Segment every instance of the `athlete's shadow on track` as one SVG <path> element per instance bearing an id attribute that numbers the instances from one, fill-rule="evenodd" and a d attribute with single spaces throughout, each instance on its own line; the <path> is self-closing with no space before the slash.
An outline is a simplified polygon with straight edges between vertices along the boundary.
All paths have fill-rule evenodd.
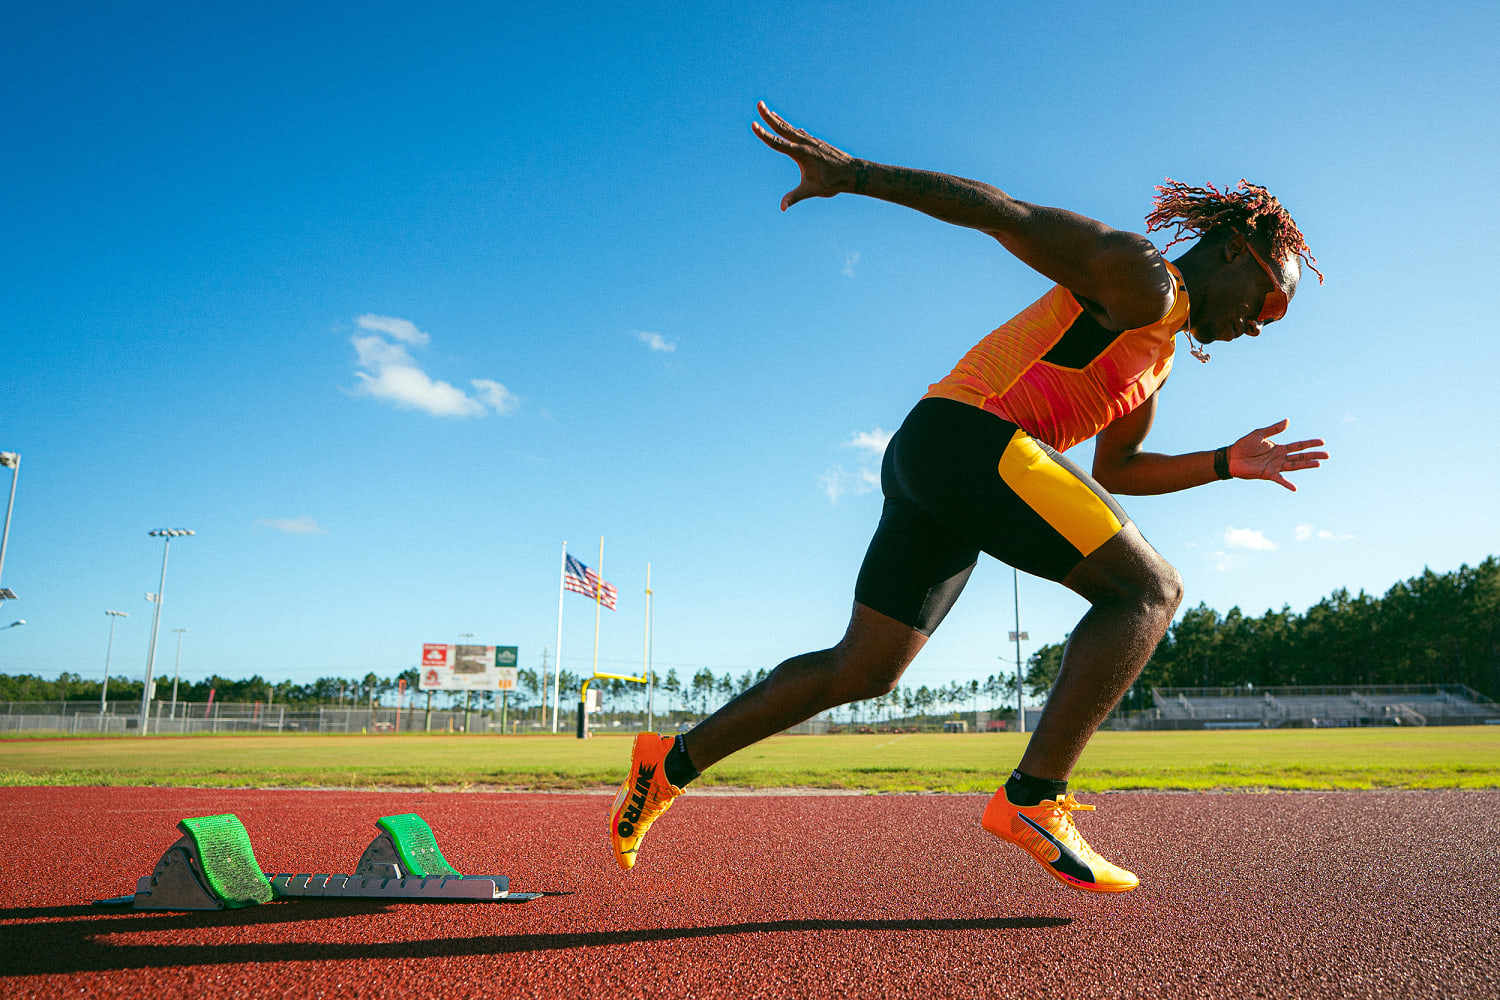
<path id="1" fill-rule="evenodd" d="M 216 930 L 221 941 L 226 927 L 286 924 L 378 913 L 389 908 L 386 904 L 342 901 L 335 903 L 299 901 L 238 910 L 195 913 L 154 913 L 81 906 L 0 909 L 0 921 L 45 921 L 4 924 L 5 947 L 0 954 L 0 975 L 35 975 L 135 969 L 227 965 L 271 961 L 339 961 L 504 955 L 577 948 L 711 938 L 729 935 L 826 931 L 895 932 L 924 931 L 1007 931 L 1057 928 L 1071 924 L 1070 918 L 1022 917 L 950 919 L 801 919 L 668 928 L 541 934 L 526 933 L 399 941 L 276 942 L 272 940 L 208 945 L 140 945 L 120 942 L 121 938 L 149 932 Z"/>

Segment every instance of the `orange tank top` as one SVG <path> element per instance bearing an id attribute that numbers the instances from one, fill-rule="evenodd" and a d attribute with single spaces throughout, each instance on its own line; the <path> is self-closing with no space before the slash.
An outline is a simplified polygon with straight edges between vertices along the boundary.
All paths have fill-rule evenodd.
<path id="1" fill-rule="evenodd" d="M 1168 263 L 1174 284 L 1174 301 L 1166 316 L 1150 326 L 1121 332 L 1104 330 L 1066 288 L 1057 285 L 970 350 L 947 377 L 930 386 L 925 398 L 946 398 L 978 406 L 1018 425 L 1034 437 L 1062 451 L 1094 436 L 1111 422 L 1138 407 L 1165 381 L 1172 368 L 1175 334 L 1187 325 L 1190 303 L 1179 272 Z"/>

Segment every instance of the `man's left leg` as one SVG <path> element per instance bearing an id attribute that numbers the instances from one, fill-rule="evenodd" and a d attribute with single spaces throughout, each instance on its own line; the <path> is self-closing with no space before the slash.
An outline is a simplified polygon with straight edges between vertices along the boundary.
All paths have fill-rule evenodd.
<path id="1" fill-rule="evenodd" d="M 889 692 L 959 596 L 977 559 L 978 550 L 896 495 L 896 484 L 887 479 L 882 517 L 859 572 L 852 616 L 842 640 L 831 648 L 791 658 L 778 666 L 767 678 L 727 704 L 693 730 L 672 740 L 645 732 L 636 738 L 631 768 L 611 811 L 611 834 L 616 860 L 626 870 L 634 865 L 642 837 L 689 781 L 724 757 L 828 709 Z M 887 469 L 906 432 L 904 426 L 887 449 Z"/>
<path id="2" fill-rule="evenodd" d="M 616 860 L 623 869 L 632 869 L 645 833 L 697 773 L 738 750 L 783 731 L 827 709 L 888 693 L 928 638 L 917 629 L 856 602 L 844 638 L 832 648 L 796 656 L 778 665 L 767 678 L 736 697 L 691 731 L 674 738 L 643 732 L 636 737 L 630 770 L 611 808 L 611 833 Z"/>

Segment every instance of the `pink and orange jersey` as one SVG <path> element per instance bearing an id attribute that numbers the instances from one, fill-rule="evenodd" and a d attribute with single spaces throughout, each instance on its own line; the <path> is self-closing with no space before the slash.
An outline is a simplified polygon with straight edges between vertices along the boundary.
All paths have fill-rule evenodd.
<path id="1" fill-rule="evenodd" d="M 1061 452 L 1092 437 L 1110 423 L 1138 407 L 1166 380 L 1173 363 L 1174 335 L 1188 323 L 1189 300 L 1179 272 L 1168 263 L 1176 294 L 1167 314 L 1151 326 L 1120 332 L 1106 330 L 1085 310 L 1070 290 L 1058 285 L 972 348 L 947 377 L 932 385 L 924 398 L 942 397 L 973 405 L 999 415 Z"/>

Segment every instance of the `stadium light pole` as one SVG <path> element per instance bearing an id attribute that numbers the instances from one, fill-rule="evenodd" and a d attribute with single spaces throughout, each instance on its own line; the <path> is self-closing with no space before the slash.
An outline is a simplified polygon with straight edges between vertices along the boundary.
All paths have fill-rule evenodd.
<path id="1" fill-rule="evenodd" d="M 106 715 L 107 706 L 107 692 L 114 627 L 118 618 L 123 617 L 129 617 L 128 613 L 111 610 L 106 610 L 106 615 L 110 617 L 110 624 L 103 684 L 101 690 L 101 701 L 100 716 Z"/>
<path id="2" fill-rule="evenodd" d="M 20 455 L 15 452 L 0 452 L 0 466 L 12 469 L 12 480 L 3 531 L 0 535 L 0 576 L 3 576 L 4 560 L 19 473 Z M 7 599 L 16 599 L 14 592 L 0 587 L 0 603 Z"/>
<path id="3" fill-rule="evenodd" d="M 177 702 L 178 684 L 180 669 L 180 660 L 182 645 L 182 635 L 187 631 L 184 627 L 171 630 L 178 634 L 179 640 L 177 646 L 172 695 L 170 719 L 175 720 L 175 710 Z"/>
<path id="4" fill-rule="evenodd" d="M 140 735 L 145 736 L 149 727 L 149 713 L 152 694 L 154 663 L 164 592 L 167 564 L 171 540 L 175 537 L 195 535 L 194 531 L 185 529 L 165 528 L 153 530 L 148 533 L 150 537 L 160 537 L 164 539 L 164 550 L 161 576 L 158 590 L 154 596 L 155 609 L 148 651 L 148 659 L 143 690 L 140 724 Z"/>

